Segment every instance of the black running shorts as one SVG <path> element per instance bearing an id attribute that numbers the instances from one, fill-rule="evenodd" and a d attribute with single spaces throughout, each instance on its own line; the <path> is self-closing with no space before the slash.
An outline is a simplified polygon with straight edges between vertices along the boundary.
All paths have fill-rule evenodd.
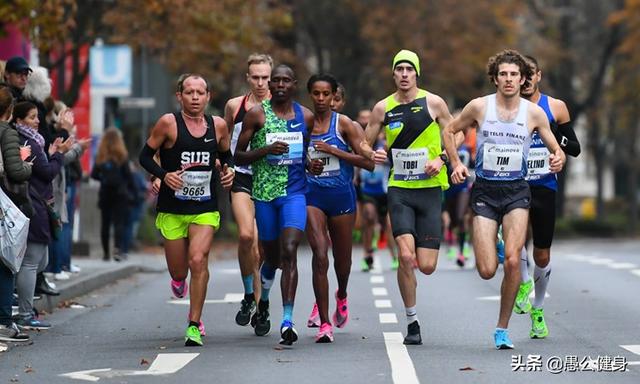
<path id="1" fill-rule="evenodd" d="M 380 223 L 386 223 L 386 216 L 388 211 L 387 204 L 387 194 L 373 196 L 375 195 L 361 194 L 361 200 L 362 204 L 370 203 L 375 206 L 378 217 Z"/>
<path id="2" fill-rule="evenodd" d="M 442 229 L 441 216 L 441 211 L 442 191 L 440 187 L 412 189 L 395 187 L 388 187 L 388 206 L 393 234 L 394 238 L 406 234 L 412 234 L 415 239 L 415 243 L 417 248 L 439 249 Z"/>
<path id="3" fill-rule="evenodd" d="M 251 197 L 252 191 L 252 175 L 251 175 L 237 171 L 235 175 L 231 190 L 233 192 L 243 192 L 249 194 Z"/>
<path id="4" fill-rule="evenodd" d="M 504 215 L 517 208 L 529 209 L 531 200 L 531 194 L 529 186 L 525 180 L 503 181 L 496 181 L 486 180 L 478 178 L 474 183 L 471 193 L 471 206 L 474 214 L 488 218 L 501 223 Z"/>
<path id="5" fill-rule="evenodd" d="M 530 186 L 531 196 L 530 219 L 532 229 L 533 241 L 534 247 L 541 249 L 547 249 L 551 247 L 555 228 L 556 214 L 556 191 L 542 186 Z"/>

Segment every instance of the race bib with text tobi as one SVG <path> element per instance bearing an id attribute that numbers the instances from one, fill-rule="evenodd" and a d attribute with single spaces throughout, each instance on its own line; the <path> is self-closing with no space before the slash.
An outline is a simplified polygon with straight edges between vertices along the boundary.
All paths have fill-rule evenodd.
<path id="1" fill-rule="evenodd" d="M 404 181 L 423 180 L 428 177 L 425 171 L 426 163 L 428 159 L 428 151 L 426 148 L 416 149 L 399 149 L 393 148 L 392 150 L 393 166 L 394 180 Z"/>
<path id="2" fill-rule="evenodd" d="M 211 185 L 212 171 L 186 171 L 182 173 L 183 186 L 179 190 L 175 191 L 175 197 L 180 200 L 206 201 L 211 199 L 211 191 L 210 187 Z"/>
<path id="3" fill-rule="evenodd" d="M 318 160 L 322 161 L 323 165 L 323 172 L 319 175 L 315 177 L 327 177 L 336 176 L 340 175 L 340 163 L 339 159 L 335 156 L 324 152 L 315 150 L 312 146 L 309 146 L 308 154 L 311 160 Z"/>
<path id="4" fill-rule="evenodd" d="M 516 177 L 522 172 L 522 165 L 523 149 L 522 145 L 510 144 L 484 144 L 483 161 L 483 170 L 495 172 L 497 176 L 506 177 Z"/>
<path id="5" fill-rule="evenodd" d="M 266 158 L 267 163 L 274 165 L 289 165 L 302 163 L 303 159 L 303 136 L 302 132 L 283 132 L 279 133 L 266 133 L 266 144 L 269 145 L 277 141 L 281 141 L 287 143 L 289 146 L 289 151 L 281 155 L 268 154 Z"/>
<path id="6" fill-rule="evenodd" d="M 543 147 L 544 148 L 531 148 L 528 155 L 527 164 L 528 170 L 526 178 L 528 180 L 537 180 L 549 174 L 550 173 L 549 164 L 549 159 L 550 153 L 547 148 Z"/>

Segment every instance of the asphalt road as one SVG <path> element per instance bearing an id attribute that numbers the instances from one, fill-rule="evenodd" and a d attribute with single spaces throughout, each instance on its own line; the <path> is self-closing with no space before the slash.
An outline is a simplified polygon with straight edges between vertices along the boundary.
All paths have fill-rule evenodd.
<path id="1" fill-rule="evenodd" d="M 182 343 L 188 308 L 185 301 L 171 299 L 167 273 L 141 273 L 78 299 L 79 308 L 66 308 L 46 317 L 55 326 L 47 331 L 33 333 L 34 344 L 12 347 L 11 351 L 0 354 L 0 383 L 66 383 L 94 381 L 112 383 L 394 383 L 493 383 L 520 382 L 640 383 L 640 257 L 640 241 L 557 241 L 552 251 L 553 268 L 545 310 L 550 336 L 543 340 L 529 340 L 529 315 L 512 315 L 510 334 L 516 348 L 511 351 L 496 351 L 493 345 L 493 332 L 497 318 L 501 271 L 490 281 L 481 280 L 471 265 L 461 270 L 441 253 L 438 269 L 433 276 L 418 276 L 418 309 L 424 345 L 405 347 L 400 342 L 406 330 L 406 319 L 394 272 L 390 271 L 387 252 L 379 252 L 380 270 L 365 274 L 358 270 L 361 250 L 355 250 L 349 293 L 351 318 L 346 328 L 335 331 L 335 342 L 331 344 L 314 344 L 315 330 L 306 328 L 306 322 L 313 300 L 310 271 L 310 250 L 302 248 L 299 259 L 300 280 L 293 317 L 301 340 L 289 348 L 279 347 L 277 326 L 281 319 L 281 302 L 277 281 L 272 292 L 272 333 L 265 337 L 256 337 L 251 327 L 239 327 L 233 322 L 242 288 L 236 261 L 213 262 L 204 319 L 207 330 L 204 348 L 186 348 Z M 335 278 L 331 271 L 331 292 L 335 289 Z"/>

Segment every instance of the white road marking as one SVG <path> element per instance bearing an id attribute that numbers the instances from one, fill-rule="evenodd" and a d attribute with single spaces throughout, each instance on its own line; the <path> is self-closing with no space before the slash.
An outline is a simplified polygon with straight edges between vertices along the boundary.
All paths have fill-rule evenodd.
<path id="1" fill-rule="evenodd" d="M 635 264 L 631 263 L 620 262 L 622 263 L 614 263 L 607 265 L 609 268 L 616 269 L 633 269 L 639 267 Z"/>
<path id="2" fill-rule="evenodd" d="M 382 266 L 379 260 L 377 258 L 373 260 L 375 261 L 374 262 L 371 269 L 370 268 L 370 273 L 375 274 L 381 274 L 382 272 Z"/>
<path id="3" fill-rule="evenodd" d="M 387 296 L 388 294 L 387 289 L 383 287 L 375 287 L 371 289 L 374 296 Z"/>
<path id="4" fill-rule="evenodd" d="M 390 308 L 392 307 L 391 300 L 375 300 L 375 307 L 378 308 Z"/>
<path id="5" fill-rule="evenodd" d="M 228 268 L 226 269 L 221 269 L 217 270 L 218 273 L 225 274 L 231 274 L 235 275 L 236 274 L 240 274 L 240 270 L 236 268 Z M 216 272 L 215 267 L 213 270 L 214 274 Z"/>
<path id="6" fill-rule="evenodd" d="M 143 376 L 141 375 L 156 376 L 176 373 L 199 355 L 199 353 L 167 353 L 165 354 L 159 354 L 148 369 L 144 371 L 136 370 L 113 370 L 109 368 L 79 371 L 62 374 L 60 376 L 72 379 L 96 382 L 103 378 L 110 378 L 126 376 Z"/>
<path id="7" fill-rule="evenodd" d="M 406 347 L 403 343 L 403 337 L 401 333 L 397 332 L 383 332 L 387 354 L 391 364 L 392 378 L 394 384 L 420 384 L 413 364 Z"/>
<path id="8" fill-rule="evenodd" d="M 637 276 L 640 276 L 640 269 L 634 269 L 636 270 L 632 270 L 631 273 Z"/>
<path id="9" fill-rule="evenodd" d="M 382 324 L 393 324 L 398 323 L 398 321 L 395 313 L 380 313 L 379 316 L 379 322 Z"/>
<path id="10" fill-rule="evenodd" d="M 477 297 L 476 300 L 487 301 L 499 301 L 501 297 L 502 296 L 499 295 L 495 296 L 489 296 Z M 535 298 L 535 292 L 532 291 L 529 296 L 531 299 Z M 549 293 L 545 293 L 545 298 L 546 298 L 550 297 Z"/>
<path id="11" fill-rule="evenodd" d="M 243 298 L 244 298 L 244 294 L 240 293 L 227 293 L 223 300 L 217 299 L 209 299 L 205 300 L 205 304 L 210 304 L 231 303 L 240 303 Z M 180 300 L 171 300 L 167 301 L 167 303 L 179 305 L 190 305 L 189 299 L 182 299 Z"/>
<path id="12" fill-rule="evenodd" d="M 609 258 L 594 258 L 586 261 L 594 265 L 601 265 L 610 264 L 614 262 L 615 261 Z"/>
<path id="13" fill-rule="evenodd" d="M 621 345 L 619 346 L 637 355 L 640 355 L 640 345 Z M 636 365 L 640 365 L 640 361 L 627 361 L 627 364 L 630 365 L 634 366 Z"/>
<path id="14" fill-rule="evenodd" d="M 573 254 L 571 255 L 567 255 L 568 258 L 577 261 L 588 261 L 592 259 L 592 257 L 581 255 L 577 255 Z"/>
<path id="15" fill-rule="evenodd" d="M 379 284 L 384 283 L 385 279 L 384 280 L 384 276 L 380 275 L 375 275 L 370 277 L 370 283 L 373 284 Z"/>
<path id="16" fill-rule="evenodd" d="M 640 355 L 640 345 L 621 345 L 619 346 L 637 355 Z"/>

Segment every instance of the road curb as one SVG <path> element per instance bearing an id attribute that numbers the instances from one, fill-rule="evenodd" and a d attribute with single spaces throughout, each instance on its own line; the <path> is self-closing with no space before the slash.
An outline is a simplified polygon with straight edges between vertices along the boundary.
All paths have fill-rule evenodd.
<path id="1" fill-rule="evenodd" d="M 107 270 L 99 271 L 85 275 L 74 277 L 72 281 L 59 286 L 60 296 L 53 296 L 43 295 L 43 299 L 34 302 L 34 307 L 40 311 L 44 310 L 50 313 L 57 308 L 59 303 L 84 295 L 119 280 L 130 276 L 143 270 L 143 266 L 136 264 L 131 264 L 127 265 L 123 265 L 117 268 Z"/>

